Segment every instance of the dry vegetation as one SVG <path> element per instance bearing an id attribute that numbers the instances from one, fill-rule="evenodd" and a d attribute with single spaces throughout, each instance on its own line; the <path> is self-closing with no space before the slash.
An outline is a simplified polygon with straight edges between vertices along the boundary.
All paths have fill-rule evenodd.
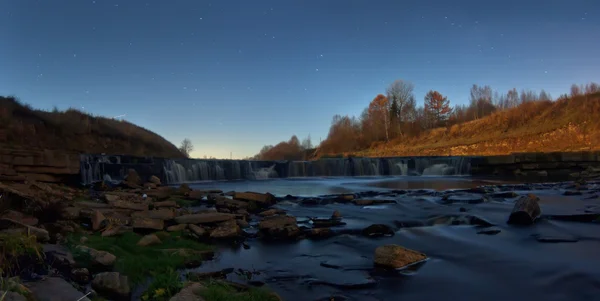
<path id="1" fill-rule="evenodd" d="M 38 149 L 49 149 L 70 151 L 84 153 L 105 153 L 141 156 L 174 157 L 184 157 L 178 148 L 157 134 L 128 122 L 114 119 L 90 115 L 75 109 L 69 109 L 65 111 L 55 110 L 51 112 L 34 109 L 30 106 L 22 103 L 13 97 L 0 97 L 0 147 Z"/>
<path id="2" fill-rule="evenodd" d="M 450 100 L 440 93 L 432 90 L 425 97 L 423 106 L 417 108 L 412 84 L 399 80 L 391 84 L 386 93 L 377 95 L 359 117 L 334 115 L 327 139 L 320 144 L 312 158 L 350 156 L 373 156 L 490 155 L 508 154 L 515 152 L 534 152 L 600 150 L 600 86 L 594 83 L 580 86 L 573 85 L 569 95 L 561 95 L 556 101 L 543 90 L 539 92 L 510 90 L 504 94 L 495 92 L 488 86 L 472 86 L 468 105 L 449 106 Z M 274 147 L 265 147 L 258 156 L 265 160 L 277 160 L 301 157 L 303 149 L 292 141 L 282 142 Z"/>

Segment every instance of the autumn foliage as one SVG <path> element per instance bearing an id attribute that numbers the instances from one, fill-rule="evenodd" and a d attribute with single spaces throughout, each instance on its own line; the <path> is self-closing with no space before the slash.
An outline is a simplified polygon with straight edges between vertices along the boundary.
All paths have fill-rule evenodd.
<path id="1" fill-rule="evenodd" d="M 422 106 L 417 106 L 413 92 L 414 86 L 407 81 L 396 80 L 387 88 L 386 95 L 378 94 L 368 105 L 359 117 L 334 115 L 327 138 L 318 146 L 315 156 L 337 156 L 341 154 L 398 155 L 400 152 L 393 150 L 429 145 L 441 145 L 455 143 L 471 143 L 488 139 L 505 139 L 501 137 L 524 137 L 552 131 L 572 123 L 586 123 L 585 128 L 590 128 L 590 124 L 600 124 L 600 86 L 594 83 L 583 85 L 572 85 L 569 95 L 561 95 L 555 102 L 544 89 L 538 93 L 528 90 L 518 91 L 514 88 L 504 93 L 499 93 L 488 86 L 473 85 L 470 89 L 469 99 L 466 105 L 451 106 L 450 100 L 439 91 L 431 90 L 425 95 Z M 289 141 L 261 151 L 259 158 L 267 160 L 278 160 L 286 158 L 309 158 L 314 154 L 304 152 Z M 374 150 L 387 150 L 380 153 Z"/>

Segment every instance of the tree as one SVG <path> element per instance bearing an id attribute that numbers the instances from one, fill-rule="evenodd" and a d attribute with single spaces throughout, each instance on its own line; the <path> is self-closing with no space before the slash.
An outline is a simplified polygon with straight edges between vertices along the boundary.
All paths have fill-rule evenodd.
<path id="1" fill-rule="evenodd" d="M 179 149 L 185 156 L 189 158 L 191 153 L 193 149 L 193 145 L 190 139 L 186 138 L 181 142 Z"/>
<path id="2" fill-rule="evenodd" d="M 492 90 L 490 86 L 479 86 L 474 84 L 471 89 L 470 94 L 470 102 L 473 109 L 474 119 L 478 119 L 486 116 L 494 112 L 489 108 L 495 108 L 492 102 Z"/>
<path id="3" fill-rule="evenodd" d="M 507 101 L 506 108 L 512 108 L 517 106 L 519 102 L 519 96 L 517 91 L 516 88 L 512 88 L 514 89 L 508 91 L 507 94 L 506 103 Z"/>
<path id="4" fill-rule="evenodd" d="M 447 98 L 437 91 L 430 90 L 426 95 L 424 101 L 424 108 L 427 115 L 431 116 L 434 125 L 438 126 L 447 121 L 452 111 L 449 100 Z"/>
<path id="5" fill-rule="evenodd" d="M 414 84 L 401 80 L 395 80 L 387 89 L 387 98 L 392 105 L 393 112 L 391 113 L 397 116 L 396 123 L 392 125 L 399 128 L 399 134 L 403 135 L 403 123 L 410 121 L 414 116 L 416 104 L 413 92 L 414 88 Z"/>
<path id="6" fill-rule="evenodd" d="M 381 94 L 379 94 L 373 99 L 369 105 L 368 110 L 368 118 L 371 124 L 374 128 L 377 136 L 377 140 L 382 140 L 383 136 L 387 142 L 389 139 L 389 102 L 387 97 Z"/>
<path id="7" fill-rule="evenodd" d="M 309 134 L 307 138 L 305 138 L 302 142 L 302 148 L 306 150 L 308 149 L 312 149 L 313 147 L 310 134 Z"/>

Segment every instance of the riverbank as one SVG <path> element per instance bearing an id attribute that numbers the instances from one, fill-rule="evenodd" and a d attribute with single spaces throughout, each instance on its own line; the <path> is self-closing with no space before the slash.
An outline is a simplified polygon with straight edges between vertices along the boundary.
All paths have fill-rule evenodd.
<path id="1" fill-rule="evenodd" d="M 317 300 L 387 300 L 401 296 L 403 300 L 439 299 L 455 295 L 464 300 L 506 300 L 525 300 L 503 286 L 518 287 L 541 300 L 568 294 L 572 300 L 585 300 L 600 293 L 593 282 L 600 276 L 600 263 L 592 250 L 599 249 L 600 182 L 572 182 L 529 184 L 486 184 L 467 179 L 448 182 L 440 189 L 387 189 L 391 180 L 350 179 L 333 185 L 348 188 L 344 193 L 306 196 L 228 191 L 228 181 L 176 187 L 159 186 L 157 179 L 142 184 L 132 172 L 118 188 L 99 184 L 87 191 L 39 182 L 2 184 L 3 205 L 0 224 L 3 235 L 18 234 L 21 240 L 20 249 L 30 250 L 17 256 L 19 271 L 3 268 L 5 272 L 20 276 L 24 285 L 11 285 L 10 291 L 42 300 L 55 286 L 60 300 L 77 299 L 89 292 L 88 298 L 98 300 L 180 300 L 185 295 L 201 300 Z M 529 211 L 534 222 L 523 225 L 506 224 L 520 200 L 533 200 L 541 212 Z M 560 277 L 539 279 L 524 286 L 518 286 L 540 274 L 559 273 Z M 566 281 L 577 274 L 577 283 Z M 431 290 L 432 282 L 438 289 Z"/>

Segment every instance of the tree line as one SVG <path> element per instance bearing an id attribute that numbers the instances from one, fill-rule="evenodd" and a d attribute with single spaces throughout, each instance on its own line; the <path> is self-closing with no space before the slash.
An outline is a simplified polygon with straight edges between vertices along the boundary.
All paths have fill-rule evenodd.
<path id="1" fill-rule="evenodd" d="M 536 92 L 529 90 L 518 91 L 514 88 L 502 93 L 495 91 L 488 85 L 481 86 L 474 84 L 470 89 L 469 100 L 468 104 L 451 106 L 451 101 L 439 91 L 433 90 L 428 91 L 424 97 L 422 105 L 417 105 L 413 84 L 403 80 L 396 80 L 388 86 L 384 94 L 378 94 L 374 98 L 358 117 L 337 115 L 333 117 L 327 138 L 318 146 L 321 154 L 338 154 L 363 150 L 372 147 L 377 144 L 397 140 L 401 143 L 412 138 L 418 137 L 430 129 L 441 127 L 448 127 L 483 118 L 497 112 L 523 106 L 533 102 L 549 102 L 553 101 L 552 95 L 543 90 Z M 295 135 L 289 141 L 280 143 L 274 146 L 265 146 L 253 159 L 268 160 L 305 160 L 308 154 L 307 150 L 313 148 L 299 142 Z M 564 94 L 557 99 L 561 99 L 600 92 L 600 86 L 594 82 L 586 85 L 572 85 L 570 95 Z"/>

